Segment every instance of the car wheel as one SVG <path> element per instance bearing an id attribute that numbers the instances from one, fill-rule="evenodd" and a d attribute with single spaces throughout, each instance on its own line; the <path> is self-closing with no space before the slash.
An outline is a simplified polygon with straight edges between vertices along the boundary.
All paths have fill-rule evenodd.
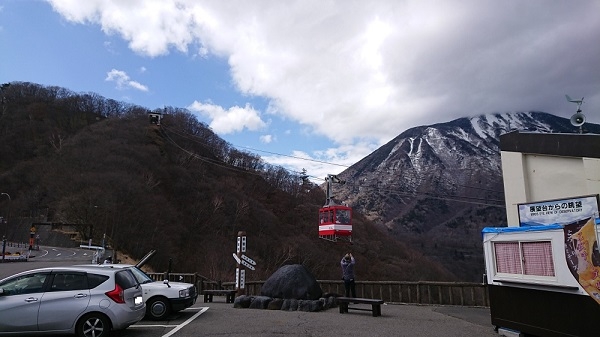
<path id="1" fill-rule="evenodd" d="M 163 297 L 158 297 L 150 299 L 146 304 L 147 315 L 150 319 L 155 320 L 162 320 L 166 318 L 170 313 L 170 307 L 169 303 L 167 299 Z"/>
<path id="2" fill-rule="evenodd" d="M 82 317 L 78 322 L 76 328 L 76 335 L 79 337 L 109 337 L 111 328 L 109 321 L 105 316 L 99 313 L 91 313 Z"/>

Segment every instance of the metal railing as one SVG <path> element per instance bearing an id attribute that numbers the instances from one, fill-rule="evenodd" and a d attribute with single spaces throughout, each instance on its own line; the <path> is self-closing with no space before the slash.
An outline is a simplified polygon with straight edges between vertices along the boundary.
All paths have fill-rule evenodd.
<path id="1" fill-rule="evenodd" d="M 486 284 L 480 283 L 458 282 L 442 282 L 420 281 L 416 282 L 404 281 L 356 281 L 357 297 L 381 299 L 388 303 L 399 303 L 433 305 L 448 305 L 489 307 L 489 298 Z M 168 276 L 170 281 L 178 281 L 196 284 L 199 292 L 208 289 L 235 289 L 235 282 L 222 282 L 212 281 L 197 274 L 179 273 L 172 273 Z M 344 285 L 342 280 L 318 280 L 324 293 L 344 294 Z M 264 281 L 246 281 L 245 285 L 246 295 L 259 295 Z M 148 273 L 154 280 L 163 280 L 165 273 Z"/>

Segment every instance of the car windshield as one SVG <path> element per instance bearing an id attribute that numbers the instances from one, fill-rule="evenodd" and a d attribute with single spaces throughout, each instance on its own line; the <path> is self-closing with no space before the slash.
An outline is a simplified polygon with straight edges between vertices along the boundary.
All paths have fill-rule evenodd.
<path id="1" fill-rule="evenodd" d="M 147 274 L 146 275 L 143 271 L 136 267 L 131 267 L 130 269 L 139 283 L 142 284 L 154 282 L 153 278 L 152 280 Z"/>

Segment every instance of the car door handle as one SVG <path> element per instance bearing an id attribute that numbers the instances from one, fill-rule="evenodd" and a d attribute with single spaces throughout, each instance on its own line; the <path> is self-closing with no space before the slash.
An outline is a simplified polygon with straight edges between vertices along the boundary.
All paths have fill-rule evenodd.
<path id="1" fill-rule="evenodd" d="M 87 294 L 80 293 L 76 295 L 75 294 L 74 298 L 83 298 L 87 297 Z"/>
<path id="2" fill-rule="evenodd" d="M 38 298 L 30 297 L 28 298 L 27 299 L 26 297 L 25 302 L 37 302 L 38 300 Z"/>

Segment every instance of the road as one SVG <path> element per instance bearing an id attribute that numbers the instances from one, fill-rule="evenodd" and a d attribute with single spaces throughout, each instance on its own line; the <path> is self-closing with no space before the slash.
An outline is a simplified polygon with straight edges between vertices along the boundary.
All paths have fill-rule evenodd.
<path id="1" fill-rule="evenodd" d="M 94 250 L 75 248 L 49 247 L 41 246 L 39 251 L 32 251 L 29 260 L 25 262 L 7 262 L 5 259 L 4 263 L 0 262 L 0 279 L 4 278 L 22 271 L 38 268 L 47 267 L 72 265 L 77 264 L 87 264 L 91 263 Z M 16 249 L 11 247 L 7 247 L 7 251 L 15 251 Z"/>
<path id="2" fill-rule="evenodd" d="M 354 311 L 341 315 L 336 307 L 320 312 L 308 312 L 250 309 L 235 309 L 232 304 L 225 303 L 225 298 L 216 296 L 214 303 L 202 303 L 202 296 L 194 306 L 173 315 L 166 321 L 150 321 L 144 320 L 117 334 L 120 337 L 169 337 L 216 336 L 242 336 L 246 337 L 261 336 L 342 336 L 346 337 L 383 336 L 406 336 L 487 337 L 498 336 L 490 322 L 490 313 L 488 308 L 460 307 L 454 306 L 427 306 L 392 304 L 383 305 L 381 317 L 372 317 L 370 312 Z M 0 263 L 0 279 L 21 271 L 42 267 L 90 263 L 93 251 L 76 248 L 66 248 L 42 247 L 28 262 Z"/>

